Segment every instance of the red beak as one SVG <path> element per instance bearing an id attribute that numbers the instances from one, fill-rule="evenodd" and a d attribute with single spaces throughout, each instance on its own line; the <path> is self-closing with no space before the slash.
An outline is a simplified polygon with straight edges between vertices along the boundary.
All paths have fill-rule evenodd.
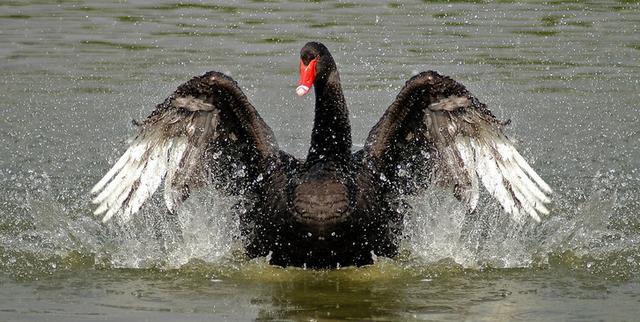
<path id="1" fill-rule="evenodd" d="M 300 74 L 299 85 L 296 89 L 297 96 L 302 96 L 308 93 L 315 80 L 316 70 L 317 58 L 312 59 L 306 67 L 301 59 L 300 62 Z"/>

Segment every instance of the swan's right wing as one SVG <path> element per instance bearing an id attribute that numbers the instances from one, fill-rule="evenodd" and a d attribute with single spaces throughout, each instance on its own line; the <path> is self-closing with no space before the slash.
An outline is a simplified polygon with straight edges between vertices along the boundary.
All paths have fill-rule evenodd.
<path id="1" fill-rule="evenodd" d="M 508 213 L 518 220 L 527 215 L 539 222 L 541 214 L 548 214 L 545 204 L 550 202 L 551 189 L 528 164 L 503 132 L 504 125 L 496 119 L 494 115 L 461 84 L 448 77 L 432 71 L 420 73 L 409 80 L 396 99 L 370 133 L 364 148 L 366 163 L 376 171 L 382 173 L 395 187 L 410 192 L 432 183 L 451 190 L 456 197 L 466 203 L 470 209 L 474 209 L 478 203 L 480 182 Z"/>
<path id="2" fill-rule="evenodd" d="M 95 196 L 93 203 L 97 204 L 96 215 L 104 215 L 103 223 L 115 216 L 128 220 L 159 187 L 164 178 L 164 196 L 170 212 L 195 189 L 211 184 L 219 184 L 225 188 L 242 190 L 250 188 L 252 178 L 264 171 L 277 159 L 278 148 L 271 130 L 261 118 L 234 81 L 226 75 L 216 72 L 210 72 L 184 83 L 162 103 L 158 105 L 152 113 L 139 127 L 139 133 L 116 163 L 91 191 Z"/>

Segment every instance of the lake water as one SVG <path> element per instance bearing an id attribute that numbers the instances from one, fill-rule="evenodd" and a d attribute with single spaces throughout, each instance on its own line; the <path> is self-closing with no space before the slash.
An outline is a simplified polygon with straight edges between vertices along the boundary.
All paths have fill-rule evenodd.
<path id="1" fill-rule="evenodd" d="M 184 2 L 133 0 L 127 1 L 1 0 L 0 13 L 0 321 L 127 321 L 314 320 L 553 321 L 635 321 L 640 313 L 640 2 L 636 1 L 500 1 L 348 2 L 316 1 Z M 411 201 L 414 211 L 407 221 L 402 255 L 395 259 L 379 259 L 373 266 L 326 271 L 270 267 L 264 258 L 249 260 L 242 257 L 232 206 L 236 202 L 205 191 L 186 204 L 175 221 L 164 219 L 162 199 L 156 198 L 129 224 L 102 224 L 92 214 L 88 190 L 111 166 L 135 132 L 130 120 L 143 118 L 182 82 L 214 68 L 235 78 L 275 133 L 282 148 L 298 157 L 305 156 L 312 123 L 313 99 L 295 97 L 299 48 L 310 39 L 324 42 L 336 58 L 350 110 L 355 145 L 359 145 L 403 84 L 414 73 L 433 68 L 462 82 L 501 118 L 512 120 L 508 133 L 535 169 L 556 190 L 551 214 L 538 225 L 518 225 L 501 213 L 499 206 L 484 196 L 475 216 L 465 216 L 458 205 L 437 192 Z"/>

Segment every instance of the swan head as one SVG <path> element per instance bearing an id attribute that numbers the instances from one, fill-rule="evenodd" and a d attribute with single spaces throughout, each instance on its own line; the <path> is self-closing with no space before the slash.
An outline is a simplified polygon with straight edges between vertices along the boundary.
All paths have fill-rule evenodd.
<path id="1" fill-rule="evenodd" d="M 331 69 L 335 69 L 335 63 L 326 46 L 318 42 L 309 42 L 301 49 L 300 56 L 300 61 L 299 68 L 300 76 L 296 92 L 298 96 L 303 96 L 307 94 L 316 81 L 318 79 L 322 79 Z"/>

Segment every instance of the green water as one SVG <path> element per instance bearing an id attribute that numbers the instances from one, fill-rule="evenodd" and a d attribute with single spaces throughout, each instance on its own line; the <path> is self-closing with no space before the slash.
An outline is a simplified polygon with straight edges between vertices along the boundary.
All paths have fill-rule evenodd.
<path id="1" fill-rule="evenodd" d="M 376 264 L 372 267 L 334 271 L 307 271 L 269 267 L 255 262 L 238 267 L 221 269 L 196 265 L 175 271 L 137 270 L 85 270 L 58 273 L 53 277 L 10 283 L 10 294 L 2 295 L 3 319 L 84 321 L 103 320 L 201 321 L 206 320 L 392 320 L 402 321 L 425 320 L 463 320 L 486 321 L 521 320 L 634 320 L 633 308 L 637 303 L 637 283 L 607 280 L 565 269 L 525 269 L 467 270 L 449 265 L 434 265 L 430 268 L 409 268 L 393 263 Z"/>
<path id="2" fill-rule="evenodd" d="M 640 312 L 640 105 L 640 4 L 636 1 L 433 1 L 411 2 L 254 1 L 234 3 L 187 1 L 0 1 L 0 315 L 0 321 L 199 321 L 244 320 L 541 321 L 636 321 Z M 354 144 L 358 147 L 404 83 L 414 73 L 433 68 L 462 82 L 502 119 L 512 119 L 508 132 L 530 163 L 555 190 L 552 212 L 540 225 L 518 225 L 508 219 L 494 202 L 483 196 L 476 214 L 467 217 L 459 206 L 437 192 L 409 200 L 414 210 L 407 220 L 402 255 L 395 259 L 381 258 L 369 267 L 322 271 L 270 267 L 264 258 L 249 260 L 242 255 L 232 200 L 206 191 L 184 205 L 176 221 L 166 221 L 161 198 L 156 198 L 129 224 L 102 224 L 93 215 L 87 192 L 117 158 L 135 132 L 130 120 L 143 118 L 181 82 L 215 68 L 235 78 L 276 135 L 281 148 L 299 157 L 305 156 L 311 131 L 313 100 L 295 97 L 299 48 L 310 39 L 324 42 L 336 58 L 351 114 Z"/>

